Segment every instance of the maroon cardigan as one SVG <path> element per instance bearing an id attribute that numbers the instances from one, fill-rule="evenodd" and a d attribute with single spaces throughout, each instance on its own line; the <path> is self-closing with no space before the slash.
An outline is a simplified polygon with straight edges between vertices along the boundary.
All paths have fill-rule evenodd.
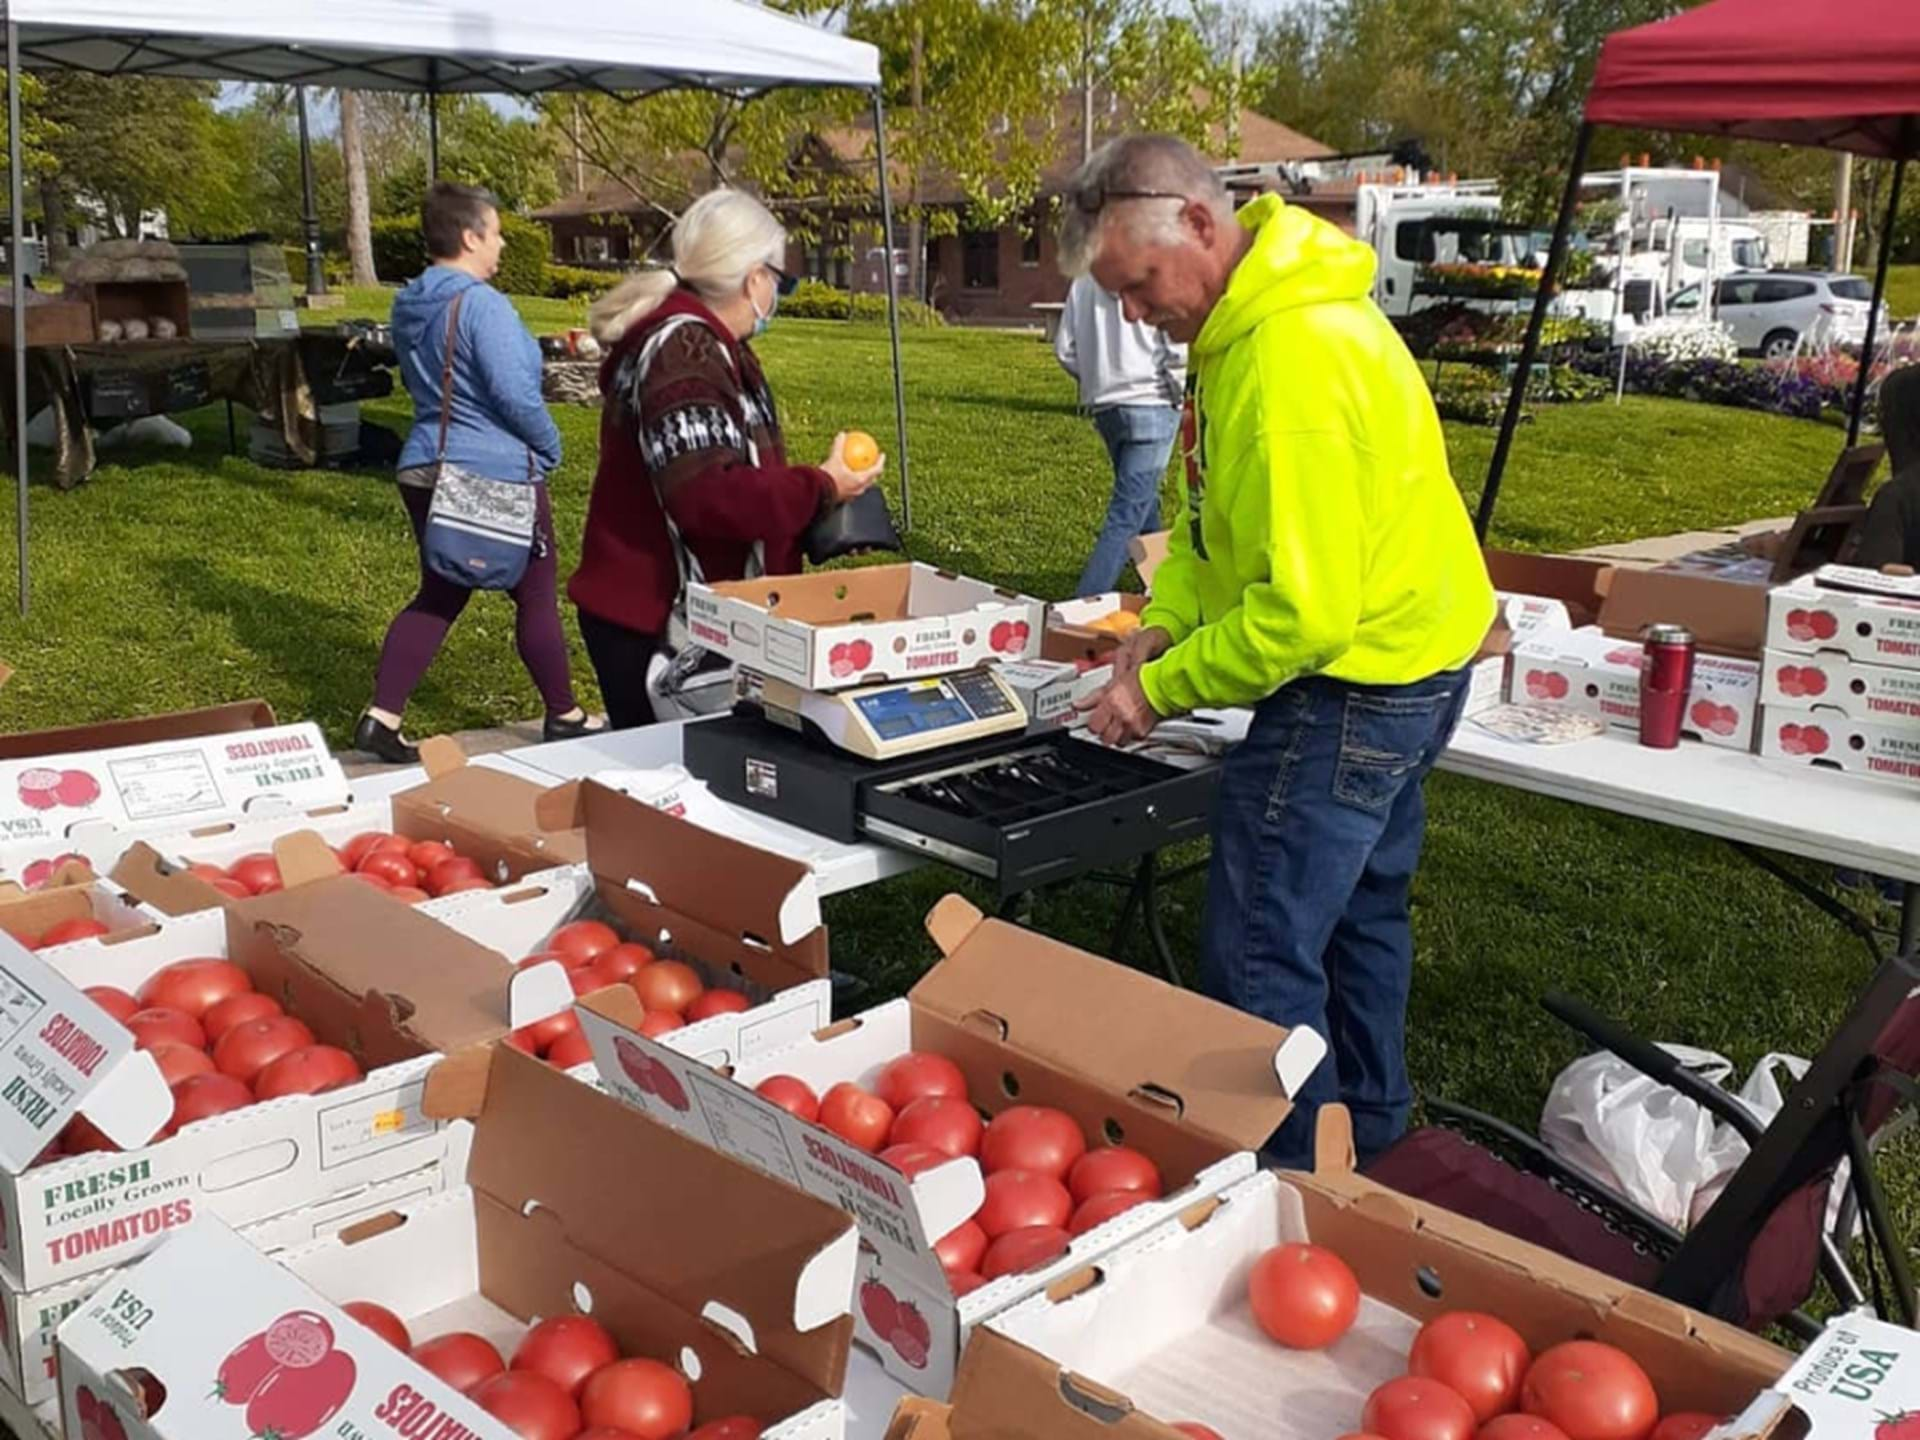
<path id="1" fill-rule="evenodd" d="M 743 577 L 754 541 L 763 541 L 767 574 L 797 573 L 802 566 L 801 536 L 833 496 L 832 482 L 821 468 L 788 464 L 774 405 L 758 360 L 692 292 L 682 287 L 620 340 L 603 361 L 600 380 L 603 397 L 599 457 L 587 514 L 581 560 L 568 585 L 568 596 L 584 612 L 649 636 L 662 634 L 680 582 L 659 496 L 665 494 L 670 514 L 710 582 Z M 661 322 L 681 313 L 705 322 L 683 325 L 662 344 L 645 378 L 635 375 L 640 350 Z M 758 466 L 746 460 L 745 432 L 750 432 L 758 450 Z"/>

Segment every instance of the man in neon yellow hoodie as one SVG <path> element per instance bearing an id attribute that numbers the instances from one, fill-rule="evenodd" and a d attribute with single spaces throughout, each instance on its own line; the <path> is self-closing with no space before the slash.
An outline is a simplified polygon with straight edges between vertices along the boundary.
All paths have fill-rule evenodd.
<path id="1" fill-rule="evenodd" d="M 1085 704 L 1092 733 L 1115 745 L 1141 738 L 1160 720 L 1201 707 L 1254 706 L 1250 733 L 1223 765 L 1201 958 L 1204 985 L 1217 997 L 1286 1026 L 1312 1026 L 1331 1048 L 1269 1152 L 1283 1164 L 1309 1163 L 1317 1106 L 1337 1097 L 1350 1107 L 1361 1157 L 1376 1155 L 1403 1131 L 1411 1099 L 1404 1058 L 1405 1013 L 1413 962 L 1408 896 L 1424 833 L 1423 781 L 1454 727 L 1466 692 L 1464 671 L 1496 612 L 1491 583 L 1448 463 L 1439 419 L 1416 363 L 1370 298 L 1375 259 L 1367 247 L 1272 195 L 1235 212 L 1213 169 L 1181 140 L 1143 135 L 1108 144 L 1068 184 L 1062 263 L 1120 296 L 1126 314 L 1191 345 L 1188 393 L 1180 446 L 1186 502 L 1140 626 L 1117 657 L 1113 683 Z"/>

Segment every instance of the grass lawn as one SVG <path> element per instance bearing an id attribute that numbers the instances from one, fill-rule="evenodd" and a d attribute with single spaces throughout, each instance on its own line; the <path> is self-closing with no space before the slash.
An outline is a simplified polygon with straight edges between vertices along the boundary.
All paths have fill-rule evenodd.
<path id="1" fill-rule="evenodd" d="M 1532 1125 L 1551 1077 L 1577 1050 L 1535 1004 L 1546 987 L 1571 990 L 1655 1038 L 1718 1048 L 1744 1069 L 1769 1049 L 1812 1054 L 1865 970 L 1857 943 L 1714 842 L 1441 775 L 1431 784 L 1431 836 L 1415 899 L 1420 958 L 1409 1038 L 1417 1085 Z M 383 627 L 412 591 L 416 559 L 392 487 L 382 475 L 268 471 L 227 455 L 221 414 L 190 416 L 198 448 L 107 463 L 77 492 L 34 489 L 34 613 L 0 631 L 0 652 L 19 672 L 0 696 L 0 725 L 24 729 L 264 694 L 285 717 L 312 716 L 341 745 L 367 695 Z M 914 458 L 913 554 L 1052 598 L 1068 593 L 1105 507 L 1106 458 L 1046 348 L 1032 336 L 950 329 L 904 336 Z M 1520 433 L 1495 529 L 1498 543 L 1557 550 L 1790 512 L 1814 492 L 1841 443 L 1831 427 L 1659 399 L 1546 409 Z M 891 436 L 891 389 L 883 330 L 783 321 L 761 343 L 799 457 L 822 453 L 836 428 L 857 426 Z M 511 609 L 502 597 L 484 595 L 471 606 L 418 694 L 408 720 L 414 733 L 484 725 L 533 714 L 537 700 L 511 649 Z M 918 921 L 938 894 L 971 882 L 931 869 L 828 905 L 836 962 L 887 995 L 903 989 L 933 955 Z M 575 408 L 559 413 L 568 459 L 553 480 L 564 564 L 577 554 L 598 415 Z M 1043 895 L 1033 920 L 1052 934 L 1104 951 L 1115 900 L 1090 883 Z M 1491 430 L 1448 427 L 1456 471 L 1471 497 L 1484 474 Z M 1168 928 L 1183 955 L 1193 951 L 1203 891 L 1194 880 L 1167 895 Z M 1907 1234 L 1920 1222 L 1920 1180 L 1907 1171 L 1898 1194 Z M 577 323 L 579 307 L 536 302 L 539 327 Z M 368 406 L 368 419 L 404 428 L 405 402 Z M 576 649 L 576 675 L 591 703 L 591 672 Z M 356 313 L 379 313 L 381 296 L 355 296 Z M 898 512 L 897 455 L 888 475 Z"/>
<path id="2" fill-rule="evenodd" d="M 1886 300 L 1890 313 L 1895 319 L 1910 320 L 1920 315 L 1920 264 L 1895 264 L 1889 266 Z"/>

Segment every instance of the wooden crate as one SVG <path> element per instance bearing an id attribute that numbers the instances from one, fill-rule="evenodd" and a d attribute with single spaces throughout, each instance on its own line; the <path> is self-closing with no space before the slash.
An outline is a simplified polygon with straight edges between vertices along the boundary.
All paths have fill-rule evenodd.
<path id="1" fill-rule="evenodd" d="M 189 285 L 184 281 L 140 281 L 136 282 L 101 282 L 83 287 L 90 303 L 97 334 L 100 321 L 165 318 L 174 322 L 179 340 L 191 335 L 191 311 Z"/>
<path id="2" fill-rule="evenodd" d="M 53 347 L 90 344 L 96 338 L 91 306 L 83 301 L 50 298 L 26 305 L 26 344 L 30 347 Z M 0 343 L 12 344 L 14 313 L 0 291 Z"/>

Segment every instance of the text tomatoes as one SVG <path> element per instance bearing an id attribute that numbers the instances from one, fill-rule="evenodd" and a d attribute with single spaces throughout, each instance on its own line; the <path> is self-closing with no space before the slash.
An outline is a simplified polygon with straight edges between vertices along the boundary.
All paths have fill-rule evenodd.
<path id="1" fill-rule="evenodd" d="M 1109 1146 L 1089 1151 L 1076 1161 L 1067 1176 L 1068 1189 L 1078 1204 L 1096 1196 L 1119 1192 L 1137 1192 L 1148 1198 L 1158 1198 L 1162 1193 L 1162 1177 L 1156 1164 L 1141 1152 L 1123 1146 Z"/>
<path id="2" fill-rule="evenodd" d="M 682 962 L 665 960 L 643 967 L 632 976 L 629 982 L 647 1010 L 664 1010 L 684 1014 L 688 1008 L 701 994 L 705 987 L 694 970 Z"/>
<path id="3" fill-rule="evenodd" d="M 819 1118 L 820 1102 L 812 1088 L 802 1081 L 790 1075 L 775 1075 L 767 1078 L 755 1087 L 755 1092 L 803 1121 L 812 1122 Z"/>
<path id="4" fill-rule="evenodd" d="M 483 1380 L 504 1370 L 505 1365 L 495 1348 L 481 1336 L 468 1332 L 453 1332 L 418 1343 L 410 1352 L 411 1358 L 454 1389 L 465 1391 Z"/>
<path id="5" fill-rule="evenodd" d="M 892 1060 L 882 1069 L 874 1085 L 875 1092 L 897 1110 L 902 1110 L 915 1101 L 930 1097 L 966 1100 L 968 1093 L 965 1077 L 957 1065 L 946 1056 L 935 1053 L 911 1051 Z"/>
<path id="6" fill-rule="evenodd" d="M 251 992 L 253 987 L 245 969 L 226 960 L 209 958 L 183 960 L 164 966 L 139 987 L 138 998 L 142 1006 L 168 1008 L 202 1019 L 214 1006 L 234 996 Z"/>
<path id="7" fill-rule="evenodd" d="M 574 1400 L 563 1387 L 541 1374 L 525 1370 L 511 1370 L 485 1379 L 468 1392 L 473 1401 L 508 1427 L 521 1440 L 573 1440 L 581 1428 L 581 1415 Z"/>
<path id="8" fill-rule="evenodd" d="M 1408 1374 L 1438 1380 L 1467 1400 L 1480 1423 L 1517 1408 L 1521 1384 L 1532 1358 L 1529 1349 L 1519 1333 L 1495 1316 L 1460 1310 L 1443 1314 L 1426 1323 L 1417 1334 L 1409 1355 Z"/>
<path id="9" fill-rule="evenodd" d="M 170 1134 L 195 1121 L 247 1107 L 255 1103 L 255 1097 L 246 1083 L 217 1072 L 190 1075 L 172 1086 L 174 1109 L 165 1134 Z"/>
<path id="10" fill-rule="evenodd" d="M 1467 1401 L 1436 1380 L 1404 1376 L 1381 1385 L 1369 1397 L 1362 1412 L 1362 1429 L 1385 1440 L 1472 1440 L 1476 1426 L 1473 1410 Z"/>
<path id="11" fill-rule="evenodd" d="M 936 1243 L 935 1252 L 945 1270 L 949 1272 L 977 1270 L 988 1247 L 988 1236 L 975 1222 L 966 1221 Z"/>
<path id="12" fill-rule="evenodd" d="M 743 1012 L 751 1007 L 748 997 L 741 992 L 725 989 L 709 989 L 698 995 L 686 1008 L 685 1015 L 689 1023 L 697 1022 L 719 1014 Z"/>
<path id="13" fill-rule="evenodd" d="M 296 1094 L 313 1095 L 358 1082 L 364 1077 L 361 1068 L 348 1052 L 329 1045 L 310 1045 L 287 1052 L 264 1067 L 254 1082 L 255 1094 L 263 1101 Z"/>
<path id="14" fill-rule="evenodd" d="M 150 1007 L 137 1012 L 125 1022 L 139 1048 L 152 1049 L 164 1044 L 182 1045 L 197 1049 L 205 1049 L 205 1036 L 203 1028 L 197 1020 L 183 1012 L 161 1007 Z"/>
<path id="15" fill-rule="evenodd" d="M 563 925 L 552 935 L 545 948 L 571 966 L 585 964 L 620 945 L 620 937 L 611 927 L 600 921 L 582 920 Z"/>
<path id="16" fill-rule="evenodd" d="M 233 995 L 213 1005 L 200 1019 L 209 1045 L 215 1045 L 225 1033 L 236 1025 L 252 1020 L 268 1018 L 284 1013 L 281 1004 L 270 996 L 252 990 Z"/>
<path id="17" fill-rule="evenodd" d="M 652 1359 L 630 1358 L 606 1366 L 590 1376 L 581 1394 L 581 1411 L 587 1426 L 606 1426 L 631 1433 L 638 1440 L 666 1440 L 687 1428 L 692 1419 L 692 1396 L 688 1384 L 678 1372 Z"/>
<path id="18" fill-rule="evenodd" d="M 415 886 L 419 873 L 404 853 L 388 850 L 374 850 L 363 857 L 356 868 L 358 873 L 384 880 L 390 887 Z"/>
<path id="19" fill-rule="evenodd" d="M 1573 1341 L 1550 1348 L 1535 1360 L 1523 1380 L 1520 1405 L 1528 1413 L 1549 1420 L 1573 1440 L 1647 1440 L 1658 1417 L 1658 1402 L 1653 1386 L 1643 1370 L 1631 1357 L 1611 1345 L 1590 1341 Z"/>
<path id="20" fill-rule="evenodd" d="M 1305 1244 L 1287 1244 L 1270 1249 L 1256 1261 L 1249 1278 L 1249 1297 L 1256 1320 L 1271 1338 L 1294 1349 L 1318 1349 L 1335 1341 L 1349 1329 L 1358 1313 L 1360 1290 L 1353 1272 L 1335 1253 L 1321 1247 Z"/>
<path id="21" fill-rule="evenodd" d="M 1064 1112 L 1046 1107 L 1016 1105 L 996 1115 L 986 1127 L 978 1155 L 986 1173 L 1007 1169 L 1030 1171 L 1063 1180 L 1086 1150 L 1085 1141 L 1077 1122 Z"/>
<path id="22" fill-rule="evenodd" d="M 1031 1269 L 1064 1254 L 1071 1245 L 1071 1238 L 1063 1228 L 1041 1225 L 1008 1231 L 994 1239 L 985 1252 L 978 1273 L 986 1280 Z"/>
<path id="23" fill-rule="evenodd" d="M 553 1316 L 536 1323 L 521 1340 L 510 1361 L 510 1369 L 535 1372 L 558 1384 L 568 1396 L 576 1396 L 592 1372 L 619 1359 L 619 1348 L 610 1334 L 598 1323 L 584 1316 Z"/>
<path id="24" fill-rule="evenodd" d="M 1115 1191 L 1091 1197 L 1076 1207 L 1066 1227 L 1072 1235 L 1077 1236 L 1102 1224 L 1127 1210 L 1149 1202 L 1151 1197 L 1141 1191 Z"/>
<path id="25" fill-rule="evenodd" d="M 222 1073 L 252 1084 L 267 1066 L 284 1055 L 314 1043 L 315 1037 L 306 1025 L 294 1017 L 279 1015 L 240 1023 L 227 1030 L 212 1050 L 216 1066 Z"/>
<path id="26" fill-rule="evenodd" d="M 391 1345 L 403 1352 L 410 1350 L 412 1345 L 411 1336 L 405 1324 L 394 1312 L 376 1303 L 367 1301 L 352 1301 L 341 1307 L 347 1315 L 359 1322 Z"/>
<path id="27" fill-rule="evenodd" d="M 125 991 L 112 986 L 100 985 L 87 987 L 84 993 L 114 1019 L 124 1025 L 141 1007 L 138 1001 Z"/>
<path id="28" fill-rule="evenodd" d="M 896 1117 L 889 1132 L 889 1145 L 918 1144 L 928 1146 L 954 1158 L 976 1155 L 985 1129 L 979 1115 L 967 1099 L 941 1096 L 929 1096 L 911 1101 Z"/>
<path id="29" fill-rule="evenodd" d="M 1059 1180 L 1034 1172 L 1018 1170 L 1002 1170 L 986 1177 L 984 1201 L 973 1219 L 991 1240 L 1013 1230 L 1032 1227 L 1066 1227 L 1073 1207 L 1070 1194 Z"/>
<path id="30" fill-rule="evenodd" d="M 1652 1432 L 1649 1440 L 1701 1440 L 1721 1422 L 1719 1418 L 1702 1412 L 1675 1412 L 1661 1419 Z"/>
<path id="31" fill-rule="evenodd" d="M 849 1082 L 840 1082 L 829 1089 L 820 1103 L 819 1123 L 855 1146 L 870 1153 L 877 1152 L 885 1143 L 893 1118 L 893 1112 L 886 1102 Z"/>

